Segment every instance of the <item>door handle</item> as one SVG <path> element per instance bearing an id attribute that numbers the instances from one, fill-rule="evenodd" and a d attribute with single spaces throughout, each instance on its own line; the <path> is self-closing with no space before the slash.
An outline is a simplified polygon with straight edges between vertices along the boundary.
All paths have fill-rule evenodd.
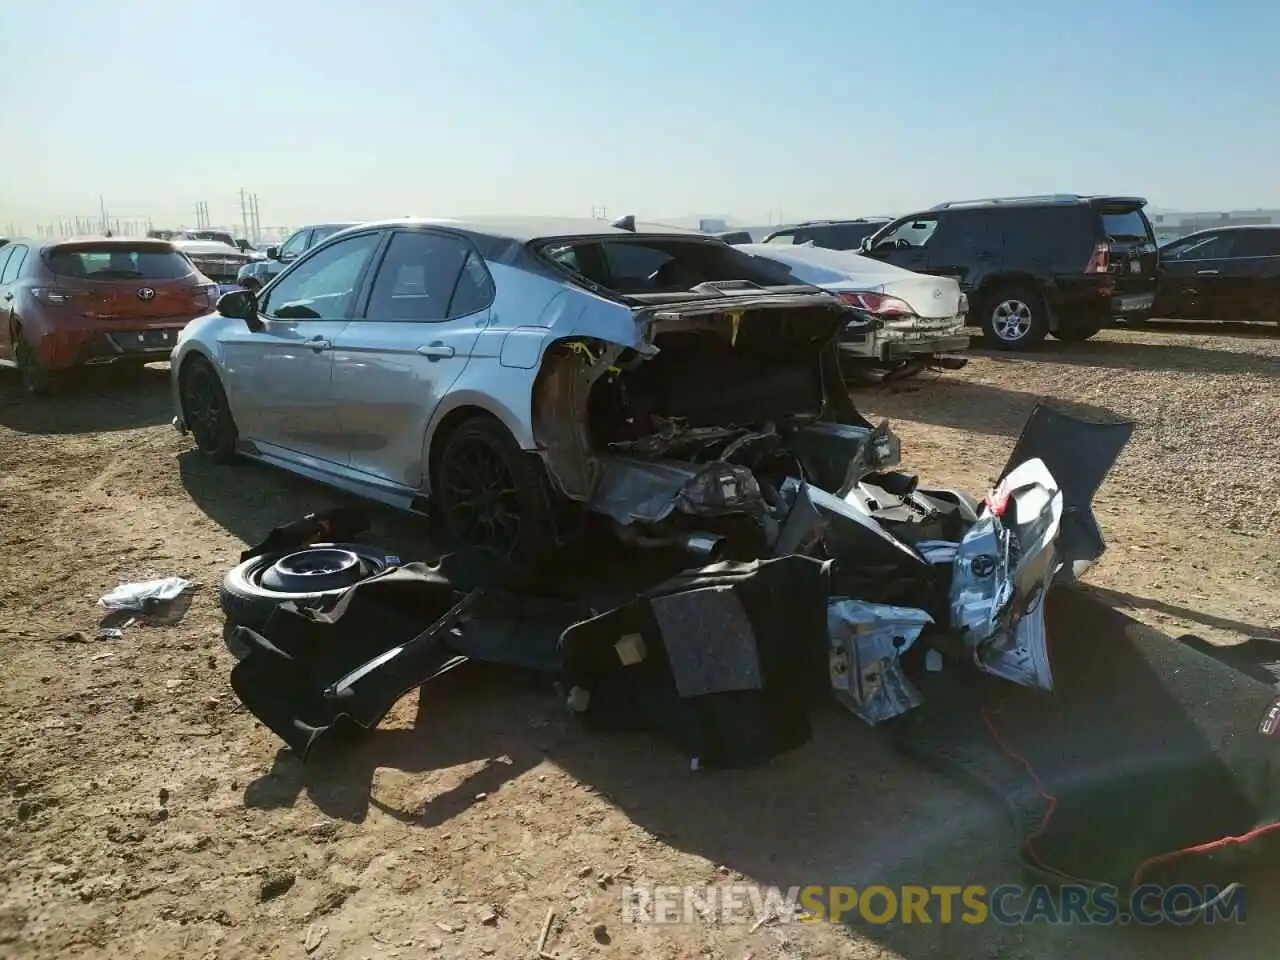
<path id="1" fill-rule="evenodd" d="M 434 362 L 442 358 L 450 358 L 455 355 L 455 351 L 454 347 L 444 344 L 443 341 L 435 341 L 430 344 L 418 347 L 416 352 Z"/>
<path id="2" fill-rule="evenodd" d="M 1219 275 L 1220 271 L 1216 270 L 1198 270 L 1196 273 L 1197 276 L 1214 276 Z"/>
<path id="3" fill-rule="evenodd" d="M 306 341 L 306 345 L 316 352 L 321 352 L 330 349 L 332 345 L 331 342 L 321 337 L 317 337 Z"/>

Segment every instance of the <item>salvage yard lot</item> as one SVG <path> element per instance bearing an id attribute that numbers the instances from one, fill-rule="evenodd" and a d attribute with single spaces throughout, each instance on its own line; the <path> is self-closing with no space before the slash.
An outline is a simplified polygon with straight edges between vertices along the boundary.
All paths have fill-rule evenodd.
<path id="1" fill-rule="evenodd" d="M 557 914 L 549 945 L 563 957 L 846 957 L 951 955 L 989 957 L 1262 955 L 1280 931 L 1280 896 L 1251 890 L 1246 927 L 1163 931 L 898 925 L 846 931 L 826 926 L 633 927 L 621 923 L 619 886 L 629 883 L 707 884 L 740 877 L 764 884 L 1017 883 L 1012 837 L 1000 812 L 895 754 L 880 736 L 834 708 L 819 717 L 814 743 L 762 770 L 695 776 L 675 753 L 648 737 L 606 738 L 582 733 L 548 692 L 494 671 L 461 671 L 404 700 L 381 730 L 362 746 L 302 766 L 240 708 L 226 684 L 232 657 L 223 642 L 216 583 L 243 547 L 275 525 L 338 502 L 336 494 L 266 468 L 210 466 L 170 429 L 166 373 L 151 370 L 143 382 L 32 403 L 6 380 L 0 403 L 0 530 L 5 558 L 0 597 L 0 956 L 264 957 L 534 957 L 547 909 Z M 1106 332 L 1088 344 L 1052 344 L 1031 356 L 976 353 L 965 371 L 855 392 L 865 415 L 889 418 L 903 439 L 904 466 L 927 479 L 981 493 L 996 476 L 1033 404 L 1046 398 L 1084 416 L 1132 416 L 1139 427 L 1096 504 L 1111 549 L 1086 582 L 1108 601 L 1172 635 L 1194 631 L 1218 643 L 1280 633 L 1280 340 L 1271 329 L 1173 328 Z M 97 640 L 97 597 L 120 582 L 176 574 L 202 584 L 179 624 L 126 627 L 122 640 Z M 403 556 L 420 556 L 425 526 L 380 512 L 375 533 Z"/>

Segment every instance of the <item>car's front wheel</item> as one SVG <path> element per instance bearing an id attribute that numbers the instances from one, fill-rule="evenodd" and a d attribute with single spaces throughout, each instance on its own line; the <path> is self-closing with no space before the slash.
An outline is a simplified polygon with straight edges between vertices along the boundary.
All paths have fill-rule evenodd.
<path id="1" fill-rule="evenodd" d="M 1041 343 L 1049 332 L 1048 311 L 1043 296 L 1029 284 L 1012 284 L 997 289 L 986 301 L 987 306 L 983 314 L 982 327 L 986 345 L 998 350 L 1028 350 Z"/>
<path id="2" fill-rule="evenodd" d="M 488 415 L 478 415 L 459 424 L 444 440 L 433 475 L 433 508 L 447 548 L 485 547 L 512 558 L 532 560 L 548 557 L 556 542 L 550 491 L 543 466 L 537 458 L 521 449 L 504 425 Z"/>
<path id="3" fill-rule="evenodd" d="M 201 357 L 186 361 L 180 380 L 180 394 L 184 420 L 201 452 L 220 462 L 231 461 L 235 455 L 238 433 L 222 384 L 212 365 Z"/>

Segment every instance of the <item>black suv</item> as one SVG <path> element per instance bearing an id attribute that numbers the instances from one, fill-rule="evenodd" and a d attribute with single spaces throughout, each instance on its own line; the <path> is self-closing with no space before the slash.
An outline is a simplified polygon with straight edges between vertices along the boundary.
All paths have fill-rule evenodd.
<path id="1" fill-rule="evenodd" d="M 969 323 L 981 327 L 987 344 L 997 349 L 1018 350 L 1034 347 L 1049 334 L 1062 341 L 1085 341 L 1117 317 L 1144 319 L 1152 312 L 1158 283 L 1159 254 L 1152 228 L 1143 210 L 1146 200 L 1135 197 L 1062 195 L 1004 198 L 941 204 L 929 210 L 892 221 L 862 242 L 862 253 L 916 272 L 955 277 L 970 300 Z"/>
<path id="2" fill-rule="evenodd" d="M 807 221 L 777 230 L 765 237 L 763 244 L 787 244 L 798 245 L 812 242 L 815 246 L 835 250 L 857 250 L 864 239 L 889 222 L 889 217 L 877 218 L 861 218 L 850 220 Z"/>

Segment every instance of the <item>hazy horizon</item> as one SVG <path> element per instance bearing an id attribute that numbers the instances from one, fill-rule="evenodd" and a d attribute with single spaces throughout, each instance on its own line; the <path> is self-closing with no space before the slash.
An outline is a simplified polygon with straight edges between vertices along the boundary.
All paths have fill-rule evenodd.
<path id="1" fill-rule="evenodd" d="M 722 210 L 744 225 L 917 210 L 945 199 L 1024 193 L 1122 193 L 1146 196 L 1155 208 L 1195 211 L 1280 208 L 1280 128 L 1267 91 L 1278 88 L 1280 67 L 1268 48 L 1280 25 L 1280 9 L 1230 0 L 1215 6 L 1180 1 L 1095 8 L 1074 3 L 989 3 L 978 13 L 933 0 L 870 7 L 821 1 L 793 8 L 752 0 L 601 6 L 546 0 L 536 6 L 480 0 L 467 4 L 279 0 L 253 8 L 252 17 L 210 0 L 166 4 L 153 0 L 49 0 L 0 12 L 0 99 L 6 119 L 0 223 L 25 227 L 98 214 L 101 196 L 112 219 L 152 219 L 156 226 L 191 226 L 203 201 L 213 225 L 241 225 L 240 188 L 257 194 L 263 228 L 332 219 L 501 213 L 673 217 L 672 211 Z"/>

